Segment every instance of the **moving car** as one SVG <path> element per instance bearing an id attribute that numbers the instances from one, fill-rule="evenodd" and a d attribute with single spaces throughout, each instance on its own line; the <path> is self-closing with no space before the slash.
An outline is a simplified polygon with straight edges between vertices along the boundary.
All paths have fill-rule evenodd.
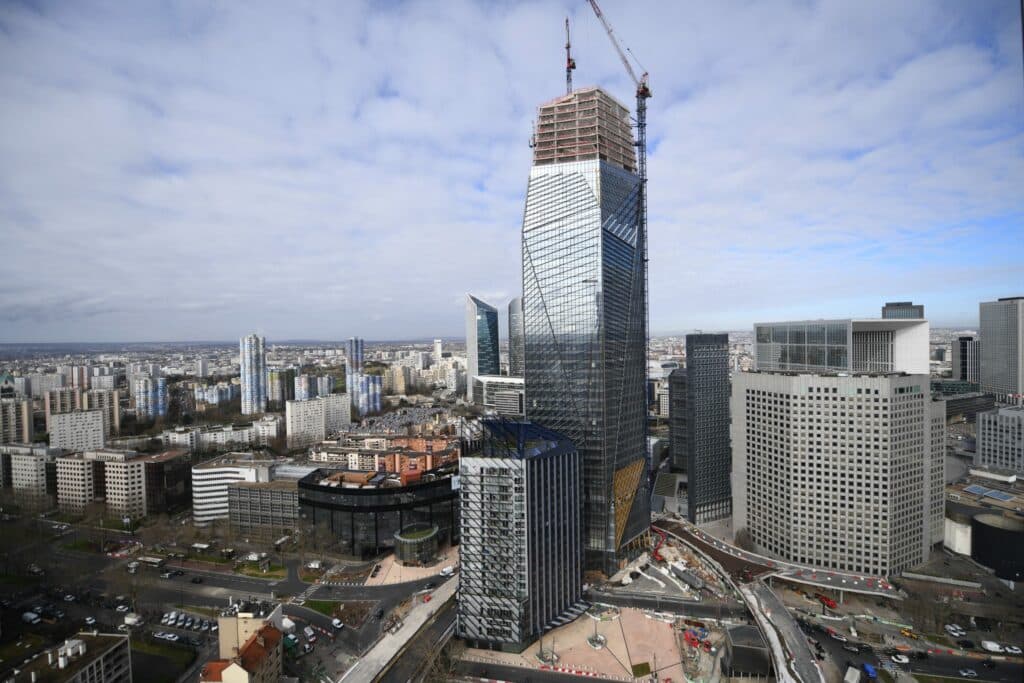
<path id="1" fill-rule="evenodd" d="M 966 678 L 976 678 L 978 674 L 972 669 L 962 669 L 958 672 L 960 676 Z"/>
<path id="2" fill-rule="evenodd" d="M 85 624 L 91 626 L 96 624 L 96 620 L 95 618 L 91 616 L 87 616 L 84 621 L 85 621 Z"/>
<path id="3" fill-rule="evenodd" d="M 957 640 L 957 644 L 960 648 L 969 650 L 975 649 L 975 645 L 972 640 L 965 639 Z"/>
<path id="4" fill-rule="evenodd" d="M 1004 648 L 1006 653 L 1016 655 L 1022 655 L 1022 650 L 1019 646 L 1008 645 Z"/>
<path id="5" fill-rule="evenodd" d="M 316 641 L 316 635 L 314 630 L 310 626 L 306 626 L 303 631 L 304 634 L 308 642 L 312 643 Z"/>
<path id="6" fill-rule="evenodd" d="M 910 661 L 908 657 L 902 654 L 891 655 L 891 659 L 894 663 L 904 665 L 909 664 Z"/>

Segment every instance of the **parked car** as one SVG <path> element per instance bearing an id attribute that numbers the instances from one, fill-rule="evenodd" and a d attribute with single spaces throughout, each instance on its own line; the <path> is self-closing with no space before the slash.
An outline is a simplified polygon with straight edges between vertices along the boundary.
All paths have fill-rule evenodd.
<path id="1" fill-rule="evenodd" d="M 972 669 L 961 669 L 959 672 L 960 676 L 966 678 L 976 678 L 978 674 Z"/>
<path id="2" fill-rule="evenodd" d="M 74 595 L 70 594 L 66 594 L 63 598 L 65 602 L 74 602 L 76 599 Z"/>
<path id="3" fill-rule="evenodd" d="M 160 574 L 160 578 L 163 579 L 168 579 L 172 578 L 172 573 L 170 572 L 164 572 Z"/>
<path id="4" fill-rule="evenodd" d="M 1004 648 L 1006 653 L 1016 655 L 1021 655 L 1023 651 L 1019 646 L 1008 645 Z"/>
<path id="5" fill-rule="evenodd" d="M 972 640 L 965 639 L 957 640 L 957 644 L 960 648 L 970 650 L 975 649 L 975 645 Z"/>
<path id="6" fill-rule="evenodd" d="M 196 576 L 195 576 L 190 581 L 194 584 L 199 584 L 203 582 L 203 581 L 202 577 Z"/>
<path id="7" fill-rule="evenodd" d="M 335 629 L 339 629 L 343 628 L 344 625 L 339 618 L 335 618 L 333 619 L 332 620 L 332 625 Z"/>
<path id="8" fill-rule="evenodd" d="M 129 611 L 130 607 L 126 604 L 121 604 L 116 607 L 116 611 L 120 613 L 124 613 Z"/>
<path id="9" fill-rule="evenodd" d="M 91 616 L 87 616 L 84 621 L 86 625 L 91 626 L 95 625 L 96 624 L 96 620 L 95 618 Z"/>

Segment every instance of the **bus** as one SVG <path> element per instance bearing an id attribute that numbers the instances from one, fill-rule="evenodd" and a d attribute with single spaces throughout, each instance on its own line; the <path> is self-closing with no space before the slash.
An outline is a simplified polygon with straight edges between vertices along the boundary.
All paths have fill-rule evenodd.
<path id="1" fill-rule="evenodd" d="M 140 556 L 136 558 L 138 562 L 147 566 L 155 568 L 162 568 L 166 563 L 165 559 L 151 556 Z"/>

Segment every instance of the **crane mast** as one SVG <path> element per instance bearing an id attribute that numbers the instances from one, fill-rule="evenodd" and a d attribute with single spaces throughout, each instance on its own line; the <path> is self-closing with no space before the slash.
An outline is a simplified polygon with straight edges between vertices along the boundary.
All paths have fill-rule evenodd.
<path id="1" fill-rule="evenodd" d="M 565 21 L 566 45 L 565 43 L 566 55 L 566 94 L 569 95 L 572 93 L 572 72 L 576 67 L 575 61 L 571 56 L 570 27 L 568 16 Z"/>

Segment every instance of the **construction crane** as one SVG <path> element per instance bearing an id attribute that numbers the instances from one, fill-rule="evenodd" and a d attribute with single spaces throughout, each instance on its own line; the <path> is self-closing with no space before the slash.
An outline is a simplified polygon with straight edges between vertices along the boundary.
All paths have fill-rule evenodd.
<path id="1" fill-rule="evenodd" d="M 571 56 L 571 50 L 570 33 L 569 18 L 566 17 L 565 22 L 566 42 L 565 46 L 566 52 L 566 94 L 569 95 L 572 93 L 572 72 L 576 67 L 575 61 Z"/>

